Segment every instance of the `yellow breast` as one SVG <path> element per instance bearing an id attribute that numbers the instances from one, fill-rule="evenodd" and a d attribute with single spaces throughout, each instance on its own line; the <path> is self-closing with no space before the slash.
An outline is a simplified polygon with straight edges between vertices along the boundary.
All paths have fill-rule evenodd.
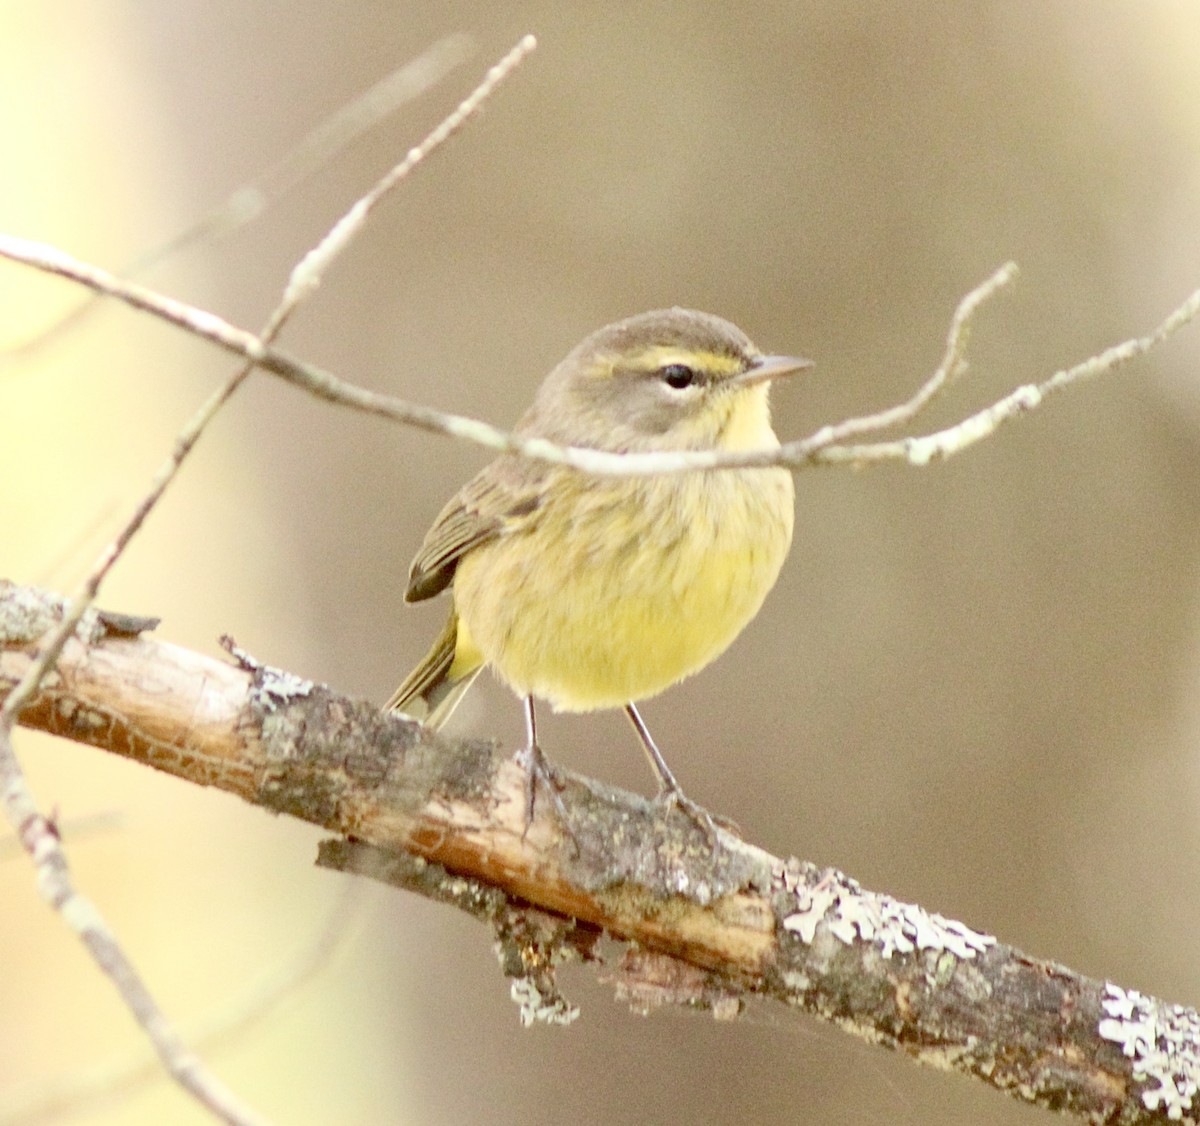
<path id="1" fill-rule="evenodd" d="M 619 706 L 651 696 L 705 666 L 725 649 L 756 614 L 777 577 L 791 541 L 793 518 L 793 482 L 788 471 L 771 469 L 627 480 L 589 480 L 568 472 L 555 477 L 542 517 L 529 531 L 494 540 L 460 561 L 453 592 L 460 620 L 460 647 L 474 649 L 514 691 L 548 700 L 557 710 L 580 711 Z"/>

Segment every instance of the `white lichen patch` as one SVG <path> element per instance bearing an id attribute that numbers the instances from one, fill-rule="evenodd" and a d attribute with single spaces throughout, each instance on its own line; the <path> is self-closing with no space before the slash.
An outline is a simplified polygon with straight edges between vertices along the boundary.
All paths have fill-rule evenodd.
<path id="1" fill-rule="evenodd" d="M 0 580 L 0 644 L 17 645 L 29 643 L 40 637 L 56 624 L 62 607 L 61 600 L 54 601 L 50 595 L 35 588 L 25 588 L 4 580 Z"/>
<path id="2" fill-rule="evenodd" d="M 996 943 L 993 936 L 974 931 L 960 922 L 927 911 L 918 905 L 901 902 L 885 894 L 864 891 L 856 881 L 836 870 L 828 870 L 813 884 L 798 882 L 792 891 L 797 907 L 782 920 L 784 928 L 796 934 L 806 943 L 811 944 L 820 923 L 824 921 L 833 936 L 845 944 L 861 941 L 875 943 L 884 957 L 916 951 L 944 951 L 960 959 L 969 959 Z"/>
<path id="3" fill-rule="evenodd" d="M 547 997 L 538 987 L 535 981 L 528 976 L 513 980 L 511 987 L 511 998 L 519 1006 L 519 1018 L 523 1027 L 528 1027 L 537 1022 L 550 1024 L 567 1025 L 573 1022 L 579 1015 L 579 1008 L 569 1004 L 560 996 Z"/>
<path id="4" fill-rule="evenodd" d="M 276 667 L 264 664 L 243 648 L 229 635 L 223 635 L 220 640 L 221 646 L 244 671 L 254 674 L 255 686 L 252 692 L 258 706 L 268 716 L 280 705 L 286 705 L 295 699 L 310 696 L 315 686 L 312 681 Z"/>
<path id="5" fill-rule="evenodd" d="M 258 689 L 258 696 L 267 712 L 273 711 L 277 706 L 289 703 L 293 699 L 306 697 L 312 692 L 314 685 L 312 681 L 283 670 L 264 665 L 260 667 L 261 682 Z"/>
<path id="6" fill-rule="evenodd" d="M 1171 1004 L 1107 982 L 1102 1006 L 1109 1015 L 1098 1024 L 1099 1036 L 1120 1045 L 1123 1055 L 1130 1059 L 1135 1080 L 1157 1084 L 1141 1092 L 1141 1101 L 1150 1110 L 1164 1109 L 1170 1120 L 1183 1120 L 1185 1111 L 1191 1110 L 1200 1082 L 1200 1013 L 1193 1009 Z"/>

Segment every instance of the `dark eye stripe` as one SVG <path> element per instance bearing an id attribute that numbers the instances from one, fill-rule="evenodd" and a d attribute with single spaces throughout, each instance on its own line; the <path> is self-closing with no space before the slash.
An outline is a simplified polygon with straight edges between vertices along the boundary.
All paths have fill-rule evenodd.
<path id="1" fill-rule="evenodd" d="M 660 368 L 659 374 L 663 381 L 670 387 L 677 390 L 681 390 L 691 385 L 696 380 L 696 374 L 692 368 L 680 363 L 673 363 Z"/>

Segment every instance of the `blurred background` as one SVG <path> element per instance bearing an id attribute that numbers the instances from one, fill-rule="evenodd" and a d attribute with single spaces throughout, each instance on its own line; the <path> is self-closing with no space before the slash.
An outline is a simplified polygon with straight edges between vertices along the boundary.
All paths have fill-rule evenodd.
<path id="1" fill-rule="evenodd" d="M 184 0 L 158 6 L 106 0 L 0 2 L 0 230 L 49 242 L 117 270 L 173 236 L 278 160 L 338 107 L 449 32 L 469 34 L 476 54 L 246 226 L 176 254 L 142 280 L 251 328 L 262 325 L 294 261 L 525 32 L 541 47 L 473 124 L 384 205 L 284 335 L 286 348 L 367 386 L 507 425 L 551 366 L 592 328 L 635 311 L 680 302 L 732 318 L 765 349 L 813 356 L 818 370 L 776 393 L 777 430 L 786 438 L 903 399 L 936 365 L 956 300 L 1009 257 L 1023 268 L 1018 284 L 978 318 L 969 378 L 924 421 L 930 429 L 1153 325 L 1200 283 L 1200 8 L 1191 3 L 798 3 L 611 5 Z M 1200 326 L 1118 375 L 1068 393 L 953 462 L 924 470 L 810 471 L 797 477 L 797 545 L 767 608 L 722 661 L 644 709 L 686 790 L 775 852 L 803 856 L 1083 971 L 1193 1006 L 1200 1002 L 1200 752 Z M 41 806 L 63 819 L 76 880 L 110 920 L 168 1012 L 183 1024 L 224 1007 L 314 939 L 332 910 L 345 937 L 332 960 L 259 1023 L 206 1055 L 216 1072 L 263 1113 L 285 1123 L 1030 1123 L 1048 1118 L 978 1084 L 923 1069 L 800 1015 L 760 1006 L 735 1025 L 674 1011 L 633 1017 L 586 971 L 563 974 L 583 1017 L 568 1030 L 521 1030 L 483 928 L 449 910 L 366 886 L 346 908 L 343 877 L 312 868 L 319 832 L 94 752 L 22 733 L 18 746 Z M 262 374 L 225 411 L 104 591 L 104 606 L 163 617 L 160 637 L 214 653 L 224 631 L 263 660 L 382 702 L 442 625 L 443 606 L 403 606 L 406 567 L 434 513 L 487 454 L 316 403 Z M 180 333 L 111 304 L 0 370 L 0 575 L 71 591 L 229 360 Z M 81 1069 L 140 1042 L 130 1020 L 65 927 L 40 903 L 24 858 L 0 845 L 0 1089 Z M 647 793 L 653 782 L 621 715 L 547 719 L 544 742 L 562 764 Z M 25 342 L 79 300 L 71 287 L 0 264 L 0 344 Z M 90 1124 L 206 1121 L 165 1081 L 71 1120 Z M 455 730 L 519 740 L 520 708 L 504 690 L 482 681 L 456 717 Z"/>

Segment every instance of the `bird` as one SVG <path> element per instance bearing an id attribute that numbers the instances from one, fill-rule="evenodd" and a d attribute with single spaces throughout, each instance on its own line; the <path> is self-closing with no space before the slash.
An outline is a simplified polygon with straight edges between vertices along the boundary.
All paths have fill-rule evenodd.
<path id="1" fill-rule="evenodd" d="M 484 666 L 523 700 L 527 742 L 517 755 L 526 767 L 526 829 L 532 819 L 537 777 L 553 782 L 553 772 L 538 742 L 535 699 L 565 713 L 623 708 L 658 778 L 658 803 L 679 808 L 712 834 L 712 816 L 686 796 L 646 726 L 637 705 L 708 665 L 727 648 L 758 612 L 784 564 L 793 536 L 794 490 L 791 472 L 783 467 L 744 467 L 632 476 L 592 475 L 569 466 L 506 451 L 469 480 L 439 512 L 411 564 L 405 600 L 417 603 L 449 590 L 451 605 L 445 626 L 429 651 L 384 706 L 440 729 Z M 548 375 L 513 431 L 518 437 L 611 452 L 773 450 L 780 445 L 770 421 L 769 392 L 772 381 L 813 367 L 805 358 L 763 354 L 735 324 L 711 314 L 676 307 L 642 313 L 605 326 L 583 339 Z"/>

